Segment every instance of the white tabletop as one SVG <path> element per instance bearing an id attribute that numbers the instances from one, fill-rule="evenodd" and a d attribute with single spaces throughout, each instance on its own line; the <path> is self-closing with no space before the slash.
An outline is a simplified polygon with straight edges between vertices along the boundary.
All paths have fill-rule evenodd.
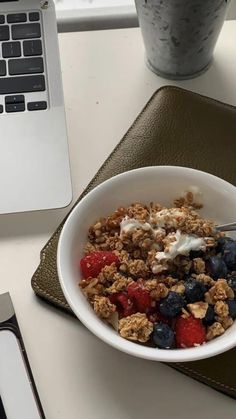
<path id="1" fill-rule="evenodd" d="M 177 372 L 162 364 L 133 358 L 110 347 L 96 338 L 76 320 L 42 302 L 34 296 L 30 286 L 30 279 L 39 262 L 39 252 L 68 209 L 61 210 L 4 216 L 0 216 L 0 292 L 10 291 L 15 307 L 36 382 L 47 419 L 152 419 L 157 416 L 166 419 L 209 418 L 220 419 L 225 416 L 229 419 L 235 419 L 235 401 Z M 139 29 L 126 29 L 109 31 L 60 34 L 60 45 L 69 139 L 74 196 L 78 196 L 120 139 L 155 90 L 166 84 L 175 84 L 229 103 L 236 106 L 236 53 L 235 48 L 236 22 L 226 22 L 217 45 L 214 63 L 207 73 L 194 80 L 178 83 L 171 83 L 156 76 L 147 69 L 144 62 L 143 47 Z"/>

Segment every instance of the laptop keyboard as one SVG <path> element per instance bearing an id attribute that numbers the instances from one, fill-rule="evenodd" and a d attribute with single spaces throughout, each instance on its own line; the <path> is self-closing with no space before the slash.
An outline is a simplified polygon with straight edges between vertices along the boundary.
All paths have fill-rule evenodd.
<path id="1" fill-rule="evenodd" d="M 45 71 L 45 64 L 43 54 L 43 44 L 41 22 L 41 16 L 39 12 L 31 12 L 29 13 L 18 13 L 0 14 L 0 113 L 5 113 L 46 110 L 48 106 L 46 92 Z"/>

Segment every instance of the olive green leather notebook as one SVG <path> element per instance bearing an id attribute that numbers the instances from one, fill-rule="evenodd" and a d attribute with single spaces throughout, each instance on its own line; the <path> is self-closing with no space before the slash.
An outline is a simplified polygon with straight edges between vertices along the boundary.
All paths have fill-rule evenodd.
<path id="1" fill-rule="evenodd" d="M 98 184 L 115 175 L 128 170 L 140 167 L 154 165 L 173 165 L 186 166 L 202 170 L 216 175 L 236 185 L 236 108 L 179 88 L 166 86 L 160 89 L 154 94 L 121 141 L 102 166 L 78 200 Z M 171 364 L 170 366 L 236 399 L 236 348 L 224 354 L 205 360 L 181 364 Z M 70 309 L 65 299 L 59 284 L 56 265 L 56 256 L 58 240 L 65 219 L 61 224 L 41 252 L 41 262 L 32 279 L 32 286 L 37 295 L 51 303 L 70 312 Z"/>

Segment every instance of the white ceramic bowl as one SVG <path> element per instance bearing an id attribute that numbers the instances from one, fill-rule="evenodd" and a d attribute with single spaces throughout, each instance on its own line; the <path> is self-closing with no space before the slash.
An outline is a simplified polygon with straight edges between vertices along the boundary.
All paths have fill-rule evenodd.
<path id="1" fill-rule="evenodd" d="M 172 204 L 173 200 L 191 186 L 197 186 L 203 194 L 204 208 L 201 215 L 217 220 L 219 222 L 233 222 L 236 218 L 236 187 L 215 176 L 199 171 L 188 168 L 168 166 L 158 166 L 133 170 L 114 177 L 101 184 L 90 192 L 78 203 L 69 216 L 62 230 L 59 242 L 57 259 L 59 278 L 65 296 L 71 308 L 75 314 L 88 329 L 101 339 L 119 350 L 138 357 L 159 361 L 174 362 L 183 362 L 201 359 L 213 356 L 236 346 L 236 322 L 221 336 L 201 346 L 187 349 L 162 350 L 143 346 L 120 337 L 115 331 L 104 322 L 98 318 L 82 293 L 78 285 L 81 278 L 80 272 L 78 268 L 80 260 L 83 254 L 83 247 L 87 239 L 88 228 L 101 216 L 106 216 L 118 207 L 139 201 L 148 203 L 152 201 L 159 202 L 167 206 Z"/>

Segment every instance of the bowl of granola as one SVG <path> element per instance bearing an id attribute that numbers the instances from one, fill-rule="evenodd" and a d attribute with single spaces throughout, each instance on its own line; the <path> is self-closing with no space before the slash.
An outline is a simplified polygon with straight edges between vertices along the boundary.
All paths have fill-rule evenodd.
<path id="1" fill-rule="evenodd" d="M 218 233 L 217 224 L 235 222 L 236 188 L 225 181 L 210 174 L 189 168 L 169 166 L 156 166 L 132 170 L 116 176 L 104 182 L 92 190 L 75 206 L 65 223 L 60 236 L 57 257 L 58 274 L 63 292 L 73 312 L 89 330 L 105 342 L 126 353 L 146 359 L 170 362 L 186 362 L 214 356 L 236 346 L 236 307 L 236 241 L 233 234 Z"/>

